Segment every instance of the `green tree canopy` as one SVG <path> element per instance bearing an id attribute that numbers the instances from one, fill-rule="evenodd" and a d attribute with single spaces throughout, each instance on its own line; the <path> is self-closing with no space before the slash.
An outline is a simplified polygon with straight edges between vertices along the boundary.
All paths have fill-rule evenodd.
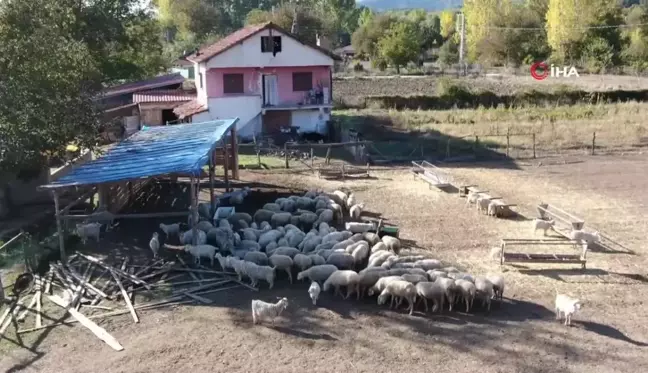
<path id="1" fill-rule="evenodd" d="M 415 26 L 408 22 L 398 22 L 393 24 L 384 36 L 378 41 L 378 50 L 381 56 L 389 63 L 396 68 L 397 73 L 400 73 L 400 67 L 407 65 L 407 63 L 416 61 L 420 53 L 420 35 L 418 34 Z"/>

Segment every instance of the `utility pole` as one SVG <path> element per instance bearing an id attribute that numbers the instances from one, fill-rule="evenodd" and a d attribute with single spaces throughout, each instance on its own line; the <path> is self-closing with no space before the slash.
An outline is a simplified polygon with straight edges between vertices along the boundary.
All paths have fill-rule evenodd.
<path id="1" fill-rule="evenodd" d="M 459 67 L 461 75 L 466 75 L 466 68 L 464 59 L 465 51 L 465 38 L 466 40 L 465 33 L 465 18 L 463 13 L 458 13 L 457 18 L 457 28 L 460 34 L 459 58 Z"/>

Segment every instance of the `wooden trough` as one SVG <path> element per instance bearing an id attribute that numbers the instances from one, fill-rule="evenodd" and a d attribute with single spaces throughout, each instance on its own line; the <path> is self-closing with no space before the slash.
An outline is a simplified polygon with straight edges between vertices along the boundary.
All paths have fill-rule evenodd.
<path id="1" fill-rule="evenodd" d="M 553 219 L 556 222 L 553 228 L 554 231 L 566 238 L 570 239 L 570 232 L 573 230 L 582 230 L 585 224 L 584 220 L 561 209 L 553 205 L 546 203 L 542 203 L 537 206 L 538 215 L 540 219 L 547 220 Z"/>
<path id="2" fill-rule="evenodd" d="M 441 189 L 446 188 L 452 185 L 453 180 L 450 175 L 449 175 L 438 167 L 426 161 L 418 162 L 412 161 L 412 172 L 415 178 L 417 177 L 425 181 L 429 184 L 430 190 L 432 186 Z"/>
<path id="3" fill-rule="evenodd" d="M 362 167 L 346 165 L 343 163 L 339 165 L 322 166 L 317 170 L 318 178 L 331 179 L 344 179 L 348 177 L 370 177 L 369 173 L 370 167 L 368 163 L 366 167 Z"/>
<path id="4" fill-rule="evenodd" d="M 544 253 L 531 253 L 507 252 L 507 248 L 511 246 L 545 245 L 568 246 L 572 246 L 578 243 L 577 241 L 530 239 L 508 239 L 504 238 L 501 243 L 500 265 L 507 263 L 542 263 L 565 264 L 569 263 L 580 264 L 582 269 L 586 269 L 586 260 L 587 248 L 586 246 L 580 255 L 574 254 Z"/>

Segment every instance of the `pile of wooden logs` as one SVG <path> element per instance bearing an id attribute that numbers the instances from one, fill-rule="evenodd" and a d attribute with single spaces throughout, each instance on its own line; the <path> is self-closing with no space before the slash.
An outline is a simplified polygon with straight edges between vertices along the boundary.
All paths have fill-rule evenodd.
<path id="1" fill-rule="evenodd" d="M 167 306 L 195 303 L 209 304 L 213 302 L 204 295 L 241 286 L 257 291 L 259 290 L 239 281 L 234 274 L 201 268 L 197 269 L 189 268 L 181 257 L 177 255 L 177 261 L 166 262 L 162 259 L 131 266 L 127 257 L 120 264 L 112 265 L 99 258 L 78 253 L 70 257 L 67 264 L 57 263 L 50 264 L 50 270 L 43 277 L 35 276 L 33 287 L 12 299 L 7 299 L 8 306 L 0 318 L 0 338 L 4 335 L 9 325 L 13 324 L 18 335 L 56 326 L 78 322 L 89 330 L 115 350 L 120 351 L 124 349 L 116 339 L 91 320 L 130 313 L 135 323 L 139 322 L 139 311 Z M 33 314 L 35 318 L 35 327 L 27 329 L 19 329 L 18 322 L 24 322 L 28 314 Z M 64 315 L 57 320 L 45 311 L 63 309 Z M 135 293 L 152 300 L 147 303 L 135 304 Z M 167 290 L 167 298 L 154 300 L 156 290 Z M 53 305 L 42 304 L 43 300 L 49 300 Z M 46 325 L 43 319 L 55 321 Z M 98 309 L 110 312 L 97 313 Z M 54 295 L 54 289 L 61 292 Z M 29 296 L 31 299 L 26 307 Z"/>

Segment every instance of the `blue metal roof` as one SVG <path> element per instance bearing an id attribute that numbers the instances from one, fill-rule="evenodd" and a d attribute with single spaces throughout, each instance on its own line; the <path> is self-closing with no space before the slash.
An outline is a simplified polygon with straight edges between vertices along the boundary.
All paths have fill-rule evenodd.
<path id="1" fill-rule="evenodd" d="M 94 185 L 104 183 L 130 180 L 174 173 L 182 173 L 197 176 L 201 173 L 201 168 L 209 162 L 209 155 L 217 146 L 219 141 L 225 137 L 230 129 L 238 122 L 238 118 L 196 123 L 154 127 L 146 127 L 116 145 L 99 158 L 81 165 L 74 169 L 68 174 L 49 184 L 40 187 L 46 189 L 85 185 Z"/>

